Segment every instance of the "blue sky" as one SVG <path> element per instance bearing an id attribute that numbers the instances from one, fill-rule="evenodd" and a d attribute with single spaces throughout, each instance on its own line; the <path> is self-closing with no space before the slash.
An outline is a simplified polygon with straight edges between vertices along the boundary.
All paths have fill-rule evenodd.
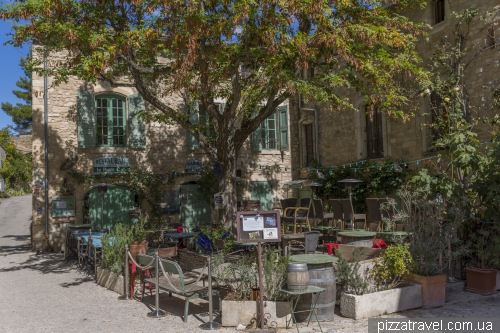
<path id="1" fill-rule="evenodd" d="M 28 53 L 29 49 L 28 47 L 20 48 L 15 48 L 9 45 L 4 45 L 9 39 L 7 35 L 11 29 L 11 23 L 0 20 L 0 102 L 8 102 L 15 104 L 22 101 L 18 99 L 12 94 L 12 90 L 17 89 L 15 83 L 24 74 L 19 65 L 19 60 Z M 11 118 L 8 116 L 0 108 L 0 129 L 12 123 Z"/>

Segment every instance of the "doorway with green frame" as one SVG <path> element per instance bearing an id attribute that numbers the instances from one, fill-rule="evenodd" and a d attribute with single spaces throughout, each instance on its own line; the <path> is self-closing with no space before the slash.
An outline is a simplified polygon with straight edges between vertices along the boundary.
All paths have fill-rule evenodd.
<path id="1" fill-rule="evenodd" d="M 84 220 L 91 223 L 92 230 L 100 230 L 103 227 L 105 229 L 110 229 L 119 223 L 130 223 L 132 222 L 128 215 L 128 211 L 134 209 L 136 205 L 135 195 L 132 191 L 130 187 L 121 185 L 109 185 L 101 203 L 101 196 L 96 187 L 88 191 L 84 197 Z M 103 211 L 102 218 L 102 226 L 101 228 L 101 206 Z"/>
<path id="2" fill-rule="evenodd" d="M 267 181 L 252 181 L 251 184 L 251 200 L 260 200 L 260 206 L 261 210 L 272 210 L 272 189 L 270 183 Z"/>
<path id="3" fill-rule="evenodd" d="M 197 230 L 201 224 L 211 224 L 211 210 L 210 203 L 200 189 L 196 182 L 188 182 L 190 183 L 181 184 L 180 188 L 181 204 L 181 217 L 182 225 L 186 227 L 191 231 Z"/>

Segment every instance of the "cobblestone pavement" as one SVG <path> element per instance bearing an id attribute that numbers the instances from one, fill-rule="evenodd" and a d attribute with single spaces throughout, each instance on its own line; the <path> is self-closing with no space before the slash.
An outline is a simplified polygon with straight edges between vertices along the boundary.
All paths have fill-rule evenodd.
<path id="1" fill-rule="evenodd" d="M 75 267 L 73 262 L 64 261 L 61 254 L 36 254 L 30 251 L 29 242 L 29 232 L 31 197 L 4 199 L 0 207 L 0 332 L 169 332 L 201 332 L 198 326 L 208 320 L 208 303 L 203 300 L 198 301 L 190 306 L 190 313 L 187 324 L 182 321 L 183 303 L 180 299 L 162 294 L 160 307 L 169 312 L 168 316 L 161 318 L 149 318 L 145 315 L 151 311 L 154 298 L 150 296 L 146 297 L 144 304 L 137 300 L 117 301 L 117 294 L 97 285 L 94 280 Z M 429 310 L 418 309 L 382 317 L 399 318 L 445 317 L 453 318 L 469 317 L 486 318 L 500 318 L 500 298 L 496 295 L 486 297 L 458 291 L 449 295 L 447 304 L 443 307 Z M 337 312 L 335 319 L 321 324 L 324 332 L 340 332 L 344 333 L 357 332 L 367 333 L 367 320 L 356 321 L 340 317 Z M 320 331 L 316 325 L 301 331 Z M 235 328 L 223 328 L 220 332 L 235 332 Z M 287 330 L 281 329 L 280 332 L 296 332 L 296 330 Z M 220 322 L 220 316 L 214 319 Z"/>

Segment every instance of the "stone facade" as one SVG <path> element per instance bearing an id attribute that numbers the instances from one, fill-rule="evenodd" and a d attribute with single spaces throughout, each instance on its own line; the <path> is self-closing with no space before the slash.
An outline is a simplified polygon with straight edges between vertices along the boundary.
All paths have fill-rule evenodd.
<path id="1" fill-rule="evenodd" d="M 352 96 L 353 103 L 358 111 L 328 111 L 324 106 L 311 102 L 303 107 L 318 110 L 318 138 L 319 162 L 324 167 L 336 166 L 355 161 L 367 159 L 366 124 L 364 98 Z M 428 131 L 423 124 L 429 123 L 430 101 L 428 97 L 421 97 L 417 102 L 415 114 L 409 121 L 405 122 L 384 116 L 382 120 L 383 146 L 383 157 L 411 161 L 425 158 L 434 154 L 429 149 L 431 145 Z M 421 38 L 416 48 L 423 59 L 422 65 L 428 64 L 436 46 L 443 37 L 450 34 L 456 22 L 451 13 L 476 8 L 482 16 L 490 11 L 494 13 L 500 9 L 500 3 L 496 0 L 473 1 L 461 0 L 445 0 L 444 21 L 434 24 L 433 0 L 423 9 L 416 9 L 403 13 L 415 22 L 423 22 L 429 24 L 428 39 Z M 493 89 L 500 87 L 500 47 L 497 47 L 486 51 L 471 63 L 466 73 L 466 88 L 470 96 L 470 102 L 475 116 L 492 116 L 499 111 L 493 106 L 492 93 Z M 292 164 L 295 171 L 294 177 L 308 177 L 297 170 L 306 166 L 304 158 L 305 153 L 304 130 L 303 124 L 314 122 L 314 112 L 298 110 L 298 97 L 291 103 L 293 112 L 291 116 L 291 142 Z M 500 15 L 490 14 L 484 22 L 476 18 L 473 23 L 469 38 L 467 59 L 471 58 L 477 50 L 477 45 L 488 43 L 488 34 L 492 35 L 498 44 L 500 33 L 499 25 Z M 479 125 L 476 129 L 482 142 L 488 142 L 490 137 L 487 125 Z"/>
<path id="2" fill-rule="evenodd" d="M 202 150 L 189 150 L 186 144 L 186 131 L 178 126 L 152 122 L 146 124 L 146 149 L 132 149 L 128 147 L 109 147 L 79 148 L 77 133 L 77 91 L 84 90 L 96 94 L 107 93 L 118 94 L 125 97 L 138 93 L 132 88 L 115 88 L 100 82 L 94 85 L 72 77 L 67 82 L 55 86 L 52 77 L 48 77 L 48 135 L 49 169 L 48 194 L 49 200 L 49 221 L 45 221 L 45 201 L 43 180 L 45 179 L 44 132 L 44 85 L 43 78 L 33 73 L 33 185 L 35 189 L 33 199 L 33 242 L 35 250 L 49 249 L 56 251 L 63 250 L 64 226 L 70 223 L 80 224 L 83 220 L 83 197 L 95 184 L 78 184 L 68 175 L 68 171 L 61 171 L 61 166 L 70 156 L 78 155 L 78 160 L 72 169 L 91 176 L 93 172 L 93 162 L 95 158 L 108 155 L 125 157 L 129 159 L 131 167 L 158 174 L 184 170 L 187 160 L 200 160 L 206 163 L 208 159 Z M 238 165 L 242 172 L 238 195 L 239 200 L 252 199 L 251 181 L 267 181 L 271 184 L 273 206 L 277 205 L 282 197 L 283 182 L 291 179 L 290 169 L 291 165 L 290 151 L 269 150 L 253 151 L 249 140 L 241 151 Z M 75 184 L 76 217 L 52 217 L 52 198 L 60 194 L 59 190 L 67 180 Z M 196 182 L 198 174 L 175 177 L 174 184 L 168 183 L 161 189 L 167 191 L 178 191 L 181 184 Z M 168 96 L 167 101 L 171 106 L 184 107 L 181 96 Z M 179 213 L 171 217 L 174 222 L 180 222 Z M 49 65 L 57 62 L 55 57 L 48 61 Z M 143 202 L 140 207 L 148 209 L 147 204 Z M 49 234 L 45 243 L 46 226 Z M 280 165 L 280 170 L 271 166 Z"/>

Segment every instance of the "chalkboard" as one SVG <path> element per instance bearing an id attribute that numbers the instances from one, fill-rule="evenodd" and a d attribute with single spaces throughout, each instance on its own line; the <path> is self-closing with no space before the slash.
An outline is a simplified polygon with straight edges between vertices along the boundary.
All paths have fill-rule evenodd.
<path id="1" fill-rule="evenodd" d="M 280 221 L 280 210 L 271 210 L 269 211 L 249 211 L 237 212 L 236 220 L 237 222 L 237 243 L 254 242 L 281 242 Z"/>
<path id="2" fill-rule="evenodd" d="M 76 208 L 75 201 L 75 196 L 53 196 L 52 199 L 52 217 L 74 217 Z"/>

